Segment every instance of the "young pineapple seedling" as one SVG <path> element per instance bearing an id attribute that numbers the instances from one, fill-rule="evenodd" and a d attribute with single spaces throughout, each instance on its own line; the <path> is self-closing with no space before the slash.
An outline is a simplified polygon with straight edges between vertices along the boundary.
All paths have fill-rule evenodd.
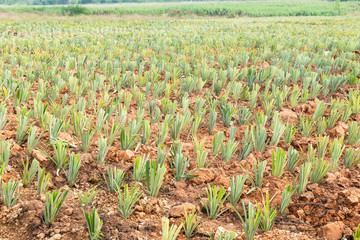
<path id="1" fill-rule="evenodd" d="M 103 236 L 102 232 L 101 234 L 101 230 L 103 223 L 103 222 L 100 218 L 95 208 L 94 207 L 92 213 L 87 213 L 84 209 L 83 211 L 87 224 L 90 237 L 90 240 L 94 240 L 101 239 L 101 236 Z"/>
<path id="2" fill-rule="evenodd" d="M 239 148 L 239 161 L 243 160 L 251 153 L 253 146 L 253 144 L 250 139 L 251 137 L 248 126 L 245 130 L 244 135 L 243 142 L 243 149 Z"/>
<path id="3" fill-rule="evenodd" d="M 28 160 L 24 163 L 23 161 L 24 170 L 22 174 L 22 182 L 24 187 L 28 187 L 31 183 L 39 169 L 39 162 L 35 159 L 34 159 L 31 164 L 30 169 L 29 166 L 29 160 Z"/>
<path id="4" fill-rule="evenodd" d="M 281 202 L 279 206 L 279 212 L 284 215 L 285 214 L 287 213 L 289 204 L 290 204 L 291 198 L 295 190 L 292 190 L 292 186 L 290 185 L 283 190 L 282 194 L 282 198 Z"/>
<path id="5" fill-rule="evenodd" d="M 169 227 L 169 219 L 165 217 L 163 217 L 162 220 L 162 240 L 176 240 L 176 239 L 180 232 L 182 227 L 182 225 L 178 226 L 174 225 L 174 224 Z"/>
<path id="6" fill-rule="evenodd" d="M 146 162 L 150 160 L 147 159 L 149 158 L 144 156 L 142 157 L 137 157 L 135 160 L 135 162 L 133 168 L 133 180 L 138 182 L 142 182 L 144 178 L 146 170 Z"/>
<path id="7" fill-rule="evenodd" d="M 310 182 L 312 183 L 316 183 L 320 184 L 322 180 L 330 169 L 330 165 L 325 163 L 327 162 L 326 161 L 322 159 L 315 159 L 313 163 L 312 172 L 311 170 L 310 177 Z"/>
<path id="8" fill-rule="evenodd" d="M 12 148 L 11 147 L 11 142 L 0 139 L 0 164 L 4 164 L 7 165 L 9 161 L 11 153 Z"/>
<path id="9" fill-rule="evenodd" d="M 291 146 L 288 150 L 288 157 L 287 170 L 293 173 L 295 171 L 296 165 L 300 159 L 299 158 L 299 153 L 292 147 Z"/>
<path id="10" fill-rule="evenodd" d="M 36 137 L 37 127 L 33 126 L 34 127 L 30 127 L 27 140 L 27 147 L 26 152 L 27 154 L 31 154 L 34 149 L 39 145 L 41 138 L 44 132 L 41 132 L 38 137 Z"/>
<path id="11" fill-rule="evenodd" d="M 122 186 L 123 182 L 124 182 L 125 174 L 122 170 L 115 167 L 112 168 L 107 168 L 108 178 L 107 178 L 104 173 L 103 176 L 107 185 L 111 192 L 114 192 L 119 189 L 118 188 Z"/>
<path id="12" fill-rule="evenodd" d="M 184 210 L 185 214 L 185 221 L 183 220 L 181 220 L 185 235 L 187 239 L 191 239 L 193 237 L 194 233 L 195 230 L 200 223 L 200 221 L 197 216 L 195 212 L 187 213 L 186 207 Z"/>
<path id="13" fill-rule="evenodd" d="M 330 153 L 330 170 L 335 171 L 337 168 L 340 157 L 342 154 L 345 148 L 345 145 L 343 145 L 343 138 L 337 139 L 336 137 L 330 145 L 329 151 Z"/>
<path id="14" fill-rule="evenodd" d="M 94 187 L 93 187 L 87 191 L 83 193 L 77 193 L 78 196 L 82 207 L 89 206 L 91 205 L 94 200 L 96 195 L 100 192 L 100 190 L 96 190 L 97 186 L 96 186 Z"/>
<path id="15" fill-rule="evenodd" d="M 299 196 L 305 191 L 309 178 L 311 172 L 312 164 L 311 162 L 305 162 L 304 164 L 300 166 L 299 180 L 297 184 L 295 180 L 294 182 L 295 190 L 298 196 Z"/>
<path id="16" fill-rule="evenodd" d="M 161 186 L 163 182 L 166 171 L 166 167 L 165 164 L 160 166 L 161 165 L 157 165 L 156 161 L 152 162 L 148 161 L 146 163 L 146 181 L 148 190 L 145 191 L 151 196 L 156 197 L 159 193 Z"/>
<path id="17" fill-rule="evenodd" d="M 46 175 L 45 168 L 41 169 L 39 167 L 38 171 L 37 192 L 38 195 L 42 194 L 46 192 L 48 188 L 48 184 L 49 182 L 51 177 L 49 172 Z"/>
<path id="18" fill-rule="evenodd" d="M 248 205 L 248 210 L 246 210 L 245 204 L 242 200 L 242 204 L 244 212 L 244 219 L 237 210 L 233 207 L 234 210 L 240 219 L 242 223 L 244 229 L 245 235 L 245 239 L 248 240 L 253 240 L 256 232 L 260 223 L 261 218 L 261 214 L 259 210 L 256 210 L 254 206 L 249 202 Z"/>
<path id="19" fill-rule="evenodd" d="M 344 162 L 345 167 L 351 169 L 356 166 L 356 165 L 360 163 L 360 151 L 358 150 L 356 151 L 357 153 L 356 157 L 355 154 L 355 149 L 353 148 L 349 148 L 346 152 L 344 158 L 343 162 Z"/>
<path id="20" fill-rule="evenodd" d="M 276 215 L 276 210 L 272 208 L 270 210 L 270 205 L 269 194 L 270 193 L 266 192 L 266 196 L 265 200 L 263 197 L 263 208 L 261 208 L 259 204 L 257 204 L 260 212 L 260 225 L 262 229 L 266 232 L 272 229 L 272 227 L 273 227 Z"/>
<path id="21" fill-rule="evenodd" d="M 276 151 L 272 151 L 272 172 L 273 176 L 280 177 L 281 177 L 284 171 L 286 164 L 287 164 L 286 155 L 283 149 L 279 148 L 277 148 Z"/>
<path id="22" fill-rule="evenodd" d="M 54 221 L 69 191 L 67 189 L 66 191 L 62 193 L 60 189 L 55 191 L 47 193 L 45 196 L 46 200 L 46 202 L 43 213 L 44 220 L 45 224 L 49 227 Z"/>
<path id="23" fill-rule="evenodd" d="M 252 127 L 251 128 L 251 132 L 253 143 L 253 144 L 255 151 L 263 153 L 265 149 L 268 142 L 267 140 L 266 142 L 267 136 L 267 134 L 265 129 L 263 126 L 257 125 L 256 128 Z"/>
<path id="24" fill-rule="evenodd" d="M 240 199 L 241 196 L 243 191 L 243 187 L 247 179 L 247 175 L 243 176 L 244 175 L 237 175 L 236 178 L 232 177 L 230 181 L 230 189 L 229 200 L 231 204 L 235 207 Z"/>
<path id="25" fill-rule="evenodd" d="M 129 217 L 134 210 L 134 206 L 138 200 L 139 200 L 142 195 L 142 191 L 138 191 L 138 183 L 135 183 L 135 184 L 131 191 L 129 191 L 129 188 L 127 183 L 124 187 L 124 191 L 122 192 L 120 188 L 118 188 L 119 204 L 119 208 L 120 212 L 125 219 Z"/>
<path id="26" fill-rule="evenodd" d="M 52 143 L 52 146 L 54 150 L 54 158 L 53 158 L 45 152 L 43 150 L 39 149 L 38 150 L 45 154 L 47 156 L 55 163 L 56 167 L 58 170 L 63 168 L 68 161 L 69 160 L 67 152 L 69 148 L 69 145 L 60 140 L 56 140 L 58 141 Z"/>
<path id="27" fill-rule="evenodd" d="M 17 199 L 19 198 L 20 192 L 19 190 L 18 192 L 19 182 L 11 181 L 10 179 L 7 183 L 3 181 L 1 181 L 1 197 L 5 206 L 8 208 L 9 208 L 13 207 L 16 203 Z"/>
<path id="28" fill-rule="evenodd" d="M 216 219 L 217 218 L 223 213 L 229 209 L 226 209 L 221 211 L 223 205 L 229 194 L 226 194 L 226 190 L 222 187 L 214 186 L 212 189 L 210 185 L 209 184 L 206 190 L 208 201 L 209 207 L 207 204 L 202 198 L 200 198 L 204 205 L 208 216 L 212 219 Z"/>
<path id="29" fill-rule="evenodd" d="M 73 154 L 70 155 L 69 166 L 68 164 L 69 169 L 68 172 L 64 171 L 65 174 L 69 185 L 71 187 L 75 185 L 76 179 L 79 173 L 79 170 L 81 166 L 80 154 L 75 155 Z"/>
<path id="30" fill-rule="evenodd" d="M 212 135 L 213 134 L 216 123 L 217 117 L 217 112 L 215 108 L 211 108 L 209 114 L 209 118 L 207 123 L 207 127 L 210 135 L 211 134 Z"/>

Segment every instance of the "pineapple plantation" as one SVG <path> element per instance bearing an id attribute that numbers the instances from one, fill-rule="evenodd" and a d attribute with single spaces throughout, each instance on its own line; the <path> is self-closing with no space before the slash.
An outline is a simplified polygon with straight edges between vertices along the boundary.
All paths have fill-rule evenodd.
<path id="1" fill-rule="evenodd" d="M 114 21 L 108 20 L 74 21 L 70 20 L 0 21 L 0 35 L 0 239 L 248 239 L 360 239 L 360 150 L 360 19 L 357 15 L 340 17 L 246 18 L 140 20 Z"/>

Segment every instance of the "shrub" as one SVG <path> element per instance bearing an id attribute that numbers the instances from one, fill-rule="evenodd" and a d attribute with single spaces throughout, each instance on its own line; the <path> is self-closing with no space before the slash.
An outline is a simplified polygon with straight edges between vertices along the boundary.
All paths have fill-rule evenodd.
<path id="1" fill-rule="evenodd" d="M 65 16 L 73 16 L 85 14 L 87 13 L 87 8 L 79 5 L 74 5 L 76 6 L 67 6 L 61 7 L 61 14 Z"/>

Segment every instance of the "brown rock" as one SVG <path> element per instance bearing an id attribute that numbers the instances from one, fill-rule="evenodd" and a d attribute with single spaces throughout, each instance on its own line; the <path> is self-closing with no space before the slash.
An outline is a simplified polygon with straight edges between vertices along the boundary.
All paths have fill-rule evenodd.
<path id="1" fill-rule="evenodd" d="M 241 162 L 245 169 L 252 169 L 253 167 L 253 163 L 257 160 L 254 154 L 250 153 L 245 159 L 241 161 Z"/>
<path id="2" fill-rule="evenodd" d="M 73 214 L 73 208 L 69 208 L 71 207 L 68 208 L 63 211 L 64 215 L 65 215 L 69 216 Z"/>
<path id="3" fill-rule="evenodd" d="M 208 183 L 212 181 L 216 178 L 216 174 L 212 171 L 209 169 L 202 168 L 197 170 L 191 175 L 195 175 L 197 177 L 190 179 L 190 182 L 197 184 Z"/>
<path id="4" fill-rule="evenodd" d="M 43 223 L 39 217 L 34 217 L 36 218 L 32 218 L 32 221 L 29 226 L 30 226 L 30 229 L 36 229 L 42 225 Z M 32 216 L 34 216 L 33 213 L 32 214 L 31 212 Z"/>
<path id="5" fill-rule="evenodd" d="M 0 139 L 5 140 L 13 138 L 16 136 L 16 131 L 5 130 L 1 130 L 0 133 Z"/>
<path id="6" fill-rule="evenodd" d="M 335 128 L 335 133 L 337 137 L 340 137 L 345 135 L 345 131 L 343 127 L 339 126 L 338 126 L 336 127 Z"/>
<path id="7" fill-rule="evenodd" d="M 315 191 L 318 187 L 319 184 L 315 183 L 310 183 L 312 184 L 308 184 L 306 188 L 310 191 Z"/>
<path id="8" fill-rule="evenodd" d="M 32 200 L 28 202 L 29 203 L 24 204 L 24 211 L 35 211 L 37 213 L 41 213 L 42 209 L 43 209 L 43 205 L 41 201 L 37 200 Z"/>
<path id="9" fill-rule="evenodd" d="M 348 124 L 347 124 L 343 122 L 339 122 L 338 125 L 338 126 L 342 127 L 346 132 L 348 129 Z"/>
<path id="10" fill-rule="evenodd" d="M 289 109 L 282 109 L 282 110 L 279 114 L 279 115 L 284 123 L 285 123 L 289 122 L 287 123 L 293 124 L 297 123 L 297 114 L 291 110 Z"/>
<path id="11" fill-rule="evenodd" d="M 341 186 L 342 186 L 346 187 L 350 185 L 351 183 L 350 179 L 345 177 L 341 177 L 339 180 L 339 183 L 337 183 Z"/>
<path id="12" fill-rule="evenodd" d="M 357 205 L 359 202 L 358 194 L 360 194 L 355 190 L 351 189 L 346 189 L 338 193 L 338 204 L 342 204 L 344 202 L 348 205 Z"/>
<path id="13" fill-rule="evenodd" d="M 17 144 L 13 139 L 10 139 L 11 145 L 12 145 L 11 150 L 12 154 L 16 154 L 22 151 L 22 147 Z"/>
<path id="14" fill-rule="evenodd" d="M 344 231 L 344 235 L 348 236 L 353 235 L 353 231 L 348 227 L 346 227 Z"/>
<path id="15" fill-rule="evenodd" d="M 271 65 L 267 62 L 265 61 L 261 64 L 262 68 L 267 68 Z"/>
<path id="16" fill-rule="evenodd" d="M 337 179 L 335 175 L 332 173 L 328 172 L 326 175 L 326 177 L 325 182 L 329 184 L 330 184 L 330 185 L 335 183 Z"/>
<path id="17" fill-rule="evenodd" d="M 97 184 L 99 180 L 99 178 L 95 173 L 93 174 L 88 178 L 88 182 L 93 184 Z"/>
<path id="18" fill-rule="evenodd" d="M 302 193 L 300 197 L 306 201 L 306 202 L 310 202 L 314 199 L 314 195 L 313 192 L 309 191 L 304 192 L 303 195 Z"/>
<path id="19" fill-rule="evenodd" d="M 0 139 L 5 140 L 13 138 L 16 136 L 16 131 L 6 130 L 1 130 L 0 133 Z"/>
<path id="20" fill-rule="evenodd" d="M 62 140 L 63 140 L 69 143 L 74 144 L 74 140 L 73 138 L 69 133 L 65 132 L 59 132 L 58 137 L 59 138 Z"/>
<path id="21" fill-rule="evenodd" d="M 54 178 L 54 182 L 57 184 L 64 184 L 66 181 L 67 180 L 63 177 L 61 176 L 57 176 Z"/>
<path id="22" fill-rule="evenodd" d="M 84 216 L 82 210 L 79 208 L 75 208 L 73 212 L 73 214 L 72 218 L 76 219 L 77 220 L 83 220 L 84 218 Z"/>
<path id="23" fill-rule="evenodd" d="M 228 189 L 230 186 L 230 178 L 224 177 L 219 177 L 216 181 L 216 185 L 221 186 L 222 186 L 226 189 Z"/>
<path id="24" fill-rule="evenodd" d="M 303 218 L 305 215 L 305 213 L 303 209 L 300 209 L 296 211 L 297 215 L 299 218 Z"/>
<path id="25" fill-rule="evenodd" d="M 45 238 L 45 234 L 43 233 L 41 233 L 37 235 L 37 238 L 40 239 L 44 239 Z"/>
<path id="26" fill-rule="evenodd" d="M 130 150 L 120 150 L 116 153 L 117 155 L 117 157 L 121 160 L 129 160 L 134 156 L 134 152 Z"/>
<path id="27" fill-rule="evenodd" d="M 40 162 L 43 162 L 47 160 L 47 156 L 40 151 L 38 150 L 33 150 L 32 155 L 34 158 Z"/>
<path id="28" fill-rule="evenodd" d="M 356 228 L 360 222 L 360 214 L 359 214 L 355 212 L 352 218 L 351 219 L 351 223 L 350 227 L 354 228 L 354 227 Z"/>
<path id="29" fill-rule="evenodd" d="M 90 153 L 83 153 L 81 154 L 80 155 L 80 159 L 82 163 L 88 163 L 92 162 L 93 158 L 92 156 L 94 155 Z"/>
<path id="30" fill-rule="evenodd" d="M 56 240 L 60 240 L 62 237 L 62 235 L 60 234 L 56 234 L 50 239 Z"/>
<path id="31" fill-rule="evenodd" d="M 186 189 L 187 185 L 188 184 L 184 181 L 178 181 L 174 182 L 174 185 L 176 189 Z"/>
<path id="32" fill-rule="evenodd" d="M 192 143 L 184 143 L 183 145 L 183 149 L 184 151 L 188 151 L 189 152 L 194 150 L 194 147 Z"/>
<path id="33" fill-rule="evenodd" d="M 348 198 L 347 196 L 348 203 L 351 205 L 357 205 L 359 203 L 359 199 L 358 198 L 355 194 L 351 194 Z"/>
<path id="34" fill-rule="evenodd" d="M 205 221 L 201 223 L 200 223 L 198 227 L 197 228 L 197 233 L 207 236 L 209 236 L 209 234 L 214 235 L 215 231 L 217 230 L 218 224 L 216 222 L 212 221 Z"/>
<path id="35" fill-rule="evenodd" d="M 329 223 L 322 227 L 323 230 L 325 235 L 326 239 L 333 240 L 337 240 L 342 238 L 343 232 L 345 228 L 345 227 L 344 223 L 339 221 L 340 222 L 333 222 Z"/>
<path id="36" fill-rule="evenodd" d="M 185 209 L 187 213 L 190 213 L 196 210 L 196 205 L 189 203 L 185 203 L 177 206 L 175 206 L 171 209 L 170 216 L 173 217 L 181 217 L 185 215 Z"/>
<path id="37" fill-rule="evenodd" d="M 308 103 L 310 107 L 315 109 L 319 101 L 320 100 L 316 98 L 312 101 L 309 101 Z"/>

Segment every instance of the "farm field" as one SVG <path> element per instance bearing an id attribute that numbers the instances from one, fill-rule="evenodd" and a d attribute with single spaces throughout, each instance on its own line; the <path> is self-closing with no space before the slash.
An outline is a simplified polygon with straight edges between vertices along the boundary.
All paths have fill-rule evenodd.
<path id="1" fill-rule="evenodd" d="M 360 16 L 343 16 L 339 17 L 291 17 L 216 19 L 119 20 L 69 21 L 0 21 L 0 167 L 0 239 L 188 239 L 360 239 L 360 151 Z"/>

